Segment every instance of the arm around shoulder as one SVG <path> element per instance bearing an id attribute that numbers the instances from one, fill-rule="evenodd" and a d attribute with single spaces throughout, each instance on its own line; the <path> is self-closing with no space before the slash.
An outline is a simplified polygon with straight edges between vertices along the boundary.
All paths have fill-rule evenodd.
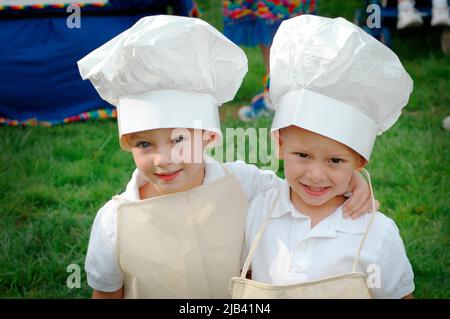
<path id="1" fill-rule="evenodd" d="M 235 161 L 237 162 L 227 163 L 224 164 L 234 175 L 240 183 L 243 189 L 247 195 L 250 200 L 257 195 L 270 189 L 276 186 L 281 180 L 273 171 L 269 170 L 263 170 L 252 164 L 248 164 L 242 161 Z"/>

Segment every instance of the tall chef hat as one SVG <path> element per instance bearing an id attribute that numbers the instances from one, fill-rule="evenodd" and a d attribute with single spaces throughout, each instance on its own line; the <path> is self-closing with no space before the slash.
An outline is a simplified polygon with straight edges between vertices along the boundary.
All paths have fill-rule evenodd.
<path id="1" fill-rule="evenodd" d="M 402 109 L 408 102 L 413 86 L 412 80 L 402 65 L 395 53 L 357 26 L 341 18 L 333 19 L 309 15 L 304 15 L 284 21 L 275 35 L 270 54 L 270 95 L 276 111 L 272 126 L 272 132 L 288 126 L 293 125 L 309 130 L 343 143 L 361 155 L 368 161 L 377 135 L 381 134 L 393 125 L 399 117 Z"/>
<path id="2" fill-rule="evenodd" d="M 218 107 L 224 103 L 233 99 L 247 71 L 247 60 L 244 52 L 213 27 L 201 19 L 173 16 L 160 15 L 144 17 L 131 27 L 77 62 L 82 79 L 89 79 L 101 97 L 111 104 L 117 107 L 120 142 L 122 148 L 129 149 L 124 134 L 160 128 L 193 128 L 209 130 L 221 135 Z"/>

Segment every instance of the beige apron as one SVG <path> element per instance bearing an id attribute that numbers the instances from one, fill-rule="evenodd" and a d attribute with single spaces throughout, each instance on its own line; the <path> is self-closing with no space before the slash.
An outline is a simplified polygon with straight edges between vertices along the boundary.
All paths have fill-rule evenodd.
<path id="1" fill-rule="evenodd" d="M 327 277 L 316 280 L 287 285 L 275 285 L 258 282 L 251 280 L 245 278 L 253 256 L 267 224 L 273 209 L 278 199 L 278 193 L 271 208 L 257 234 L 251 247 L 240 277 L 233 277 L 230 282 L 230 288 L 231 298 L 236 299 L 242 298 L 245 299 L 337 299 L 341 298 L 364 299 L 370 299 L 371 295 L 366 283 L 366 274 L 356 271 L 359 262 L 359 258 L 361 250 L 367 237 L 368 232 L 373 222 L 375 215 L 375 206 L 369 172 L 366 171 L 372 198 L 372 214 L 365 233 L 356 253 L 353 264 L 352 272 L 334 276 Z"/>
<path id="2" fill-rule="evenodd" d="M 225 168 L 226 176 L 211 183 L 197 187 L 185 192 L 171 194 L 139 201 L 127 201 L 120 197 L 117 221 L 117 244 L 118 262 L 124 274 L 124 298 L 229 298 L 228 284 L 231 277 L 239 275 L 240 267 L 240 257 L 244 240 L 245 220 L 248 207 L 248 199 L 235 177 Z"/>

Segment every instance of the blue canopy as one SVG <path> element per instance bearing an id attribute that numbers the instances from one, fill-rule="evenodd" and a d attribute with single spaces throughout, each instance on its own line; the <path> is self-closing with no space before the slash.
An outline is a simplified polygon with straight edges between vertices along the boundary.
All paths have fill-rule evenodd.
<path id="1" fill-rule="evenodd" d="M 193 1 L 154 1 L 150 0 L 134 1 L 117 1 L 110 1 L 106 7 L 86 7 L 81 9 L 81 28 L 68 28 L 66 23 L 69 16 L 65 8 L 60 9 L 50 8 L 0 11 L 0 41 L 2 48 L 0 52 L 0 117 L 22 121 L 34 118 L 39 121 L 57 121 L 86 111 L 113 107 L 100 98 L 90 83 L 81 79 L 76 63 L 79 59 L 130 27 L 142 17 L 148 15 L 166 13 L 166 5 L 173 4 L 174 13 L 187 16 L 193 8 Z"/>

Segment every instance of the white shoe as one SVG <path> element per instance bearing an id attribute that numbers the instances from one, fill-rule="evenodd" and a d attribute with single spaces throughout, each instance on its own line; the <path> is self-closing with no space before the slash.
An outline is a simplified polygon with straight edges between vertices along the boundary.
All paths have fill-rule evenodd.
<path id="1" fill-rule="evenodd" d="M 414 8 L 410 8 L 412 9 L 403 10 L 399 10 L 398 12 L 397 25 L 397 29 L 412 28 L 421 26 L 423 24 L 423 20 L 420 12 Z"/>
<path id="2" fill-rule="evenodd" d="M 447 28 L 442 32 L 441 37 L 441 46 L 442 50 L 445 55 L 450 55 L 450 28 Z"/>
<path id="3" fill-rule="evenodd" d="M 442 125 L 445 130 L 450 131 L 450 116 L 446 116 L 448 117 L 444 118 L 443 123 L 443 125 Z"/>
<path id="4" fill-rule="evenodd" d="M 432 14 L 431 25 L 434 26 L 450 26 L 450 22 L 449 7 L 447 6 L 433 6 L 432 10 Z"/>

